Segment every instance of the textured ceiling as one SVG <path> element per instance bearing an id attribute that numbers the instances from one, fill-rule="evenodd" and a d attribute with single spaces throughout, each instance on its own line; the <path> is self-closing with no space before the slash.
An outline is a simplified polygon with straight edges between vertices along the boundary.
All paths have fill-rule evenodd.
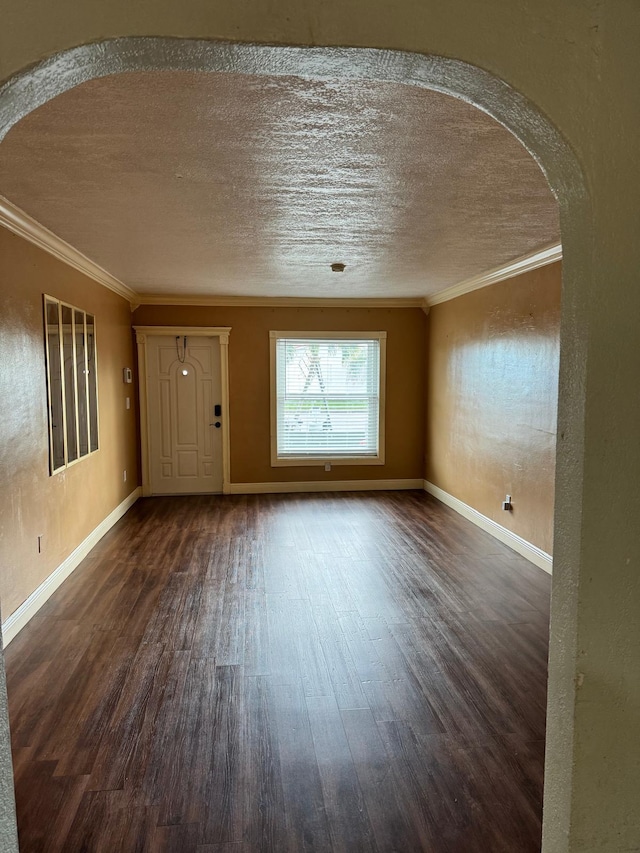
<path id="1" fill-rule="evenodd" d="M 426 296 L 559 240 L 558 207 L 538 166 L 510 133 L 480 111 L 447 95 L 399 84 L 166 71 L 115 75 L 86 83 L 50 101 L 16 125 L 0 146 L 0 193 L 138 292 L 193 295 L 372 297 Z M 331 273 L 331 262 L 346 263 L 345 273 Z"/>

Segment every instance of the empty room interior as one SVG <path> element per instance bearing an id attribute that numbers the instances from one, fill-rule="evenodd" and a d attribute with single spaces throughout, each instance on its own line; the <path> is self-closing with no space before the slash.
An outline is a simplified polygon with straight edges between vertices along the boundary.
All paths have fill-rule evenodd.
<path id="1" fill-rule="evenodd" d="M 333 77 L 164 70 L 114 73 L 81 83 L 26 114 L 0 142 L 0 287 L 2 294 L 3 451 L 11 475 L 3 491 L 0 590 L 20 850 L 26 851 L 432 851 L 540 851 L 556 452 L 562 256 L 558 204 L 538 163 L 509 130 L 464 100 L 417 85 Z"/>

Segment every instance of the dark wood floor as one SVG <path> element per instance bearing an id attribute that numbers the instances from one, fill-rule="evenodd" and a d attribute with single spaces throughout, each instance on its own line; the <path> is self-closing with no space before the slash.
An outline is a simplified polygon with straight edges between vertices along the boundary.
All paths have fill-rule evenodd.
<path id="1" fill-rule="evenodd" d="M 549 576 L 421 492 L 338 495 L 162 498 L 140 501 L 106 537 L 6 650 L 21 851 L 57 851 L 246 853 L 299 851 L 474 853 L 532 853 L 540 849 L 549 593 Z"/>

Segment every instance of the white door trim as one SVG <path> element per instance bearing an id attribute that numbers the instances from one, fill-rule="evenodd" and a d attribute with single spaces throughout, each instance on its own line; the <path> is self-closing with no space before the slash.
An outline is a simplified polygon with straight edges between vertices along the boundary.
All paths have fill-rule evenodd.
<path id="1" fill-rule="evenodd" d="M 219 337 L 220 353 L 222 424 L 222 489 L 224 494 L 229 493 L 230 473 L 230 439 L 228 348 L 231 327 L 148 326 L 133 326 L 136 336 L 138 359 L 140 425 L 142 480 L 142 496 L 151 496 L 149 448 L 150 444 L 148 408 L 147 355 L 147 338 L 160 336 Z"/>

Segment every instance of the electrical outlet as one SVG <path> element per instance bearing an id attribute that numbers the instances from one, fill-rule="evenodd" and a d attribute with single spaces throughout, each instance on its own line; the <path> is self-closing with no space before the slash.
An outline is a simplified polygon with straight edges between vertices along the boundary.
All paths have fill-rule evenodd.
<path id="1" fill-rule="evenodd" d="M 327 472 L 331 471 L 331 463 L 327 462 L 324 467 L 325 472 Z"/>
<path id="2" fill-rule="evenodd" d="M 513 508 L 512 504 L 511 495 L 507 494 L 504 501 L 502 503 L 502 509 L 505 511 L 511 511 Z"/>
<path id="3" fill-rule="evenodd" d="M 126 468 L 123 472 L 123 482 L 126 482 L 127 480 L 127 473 Z"/>
<path id="4" fill-rule="evenodd" d="M 125 404 L 126 410 L 130 410 L 131 404 L 130 397 L 126 397 Z"/>

